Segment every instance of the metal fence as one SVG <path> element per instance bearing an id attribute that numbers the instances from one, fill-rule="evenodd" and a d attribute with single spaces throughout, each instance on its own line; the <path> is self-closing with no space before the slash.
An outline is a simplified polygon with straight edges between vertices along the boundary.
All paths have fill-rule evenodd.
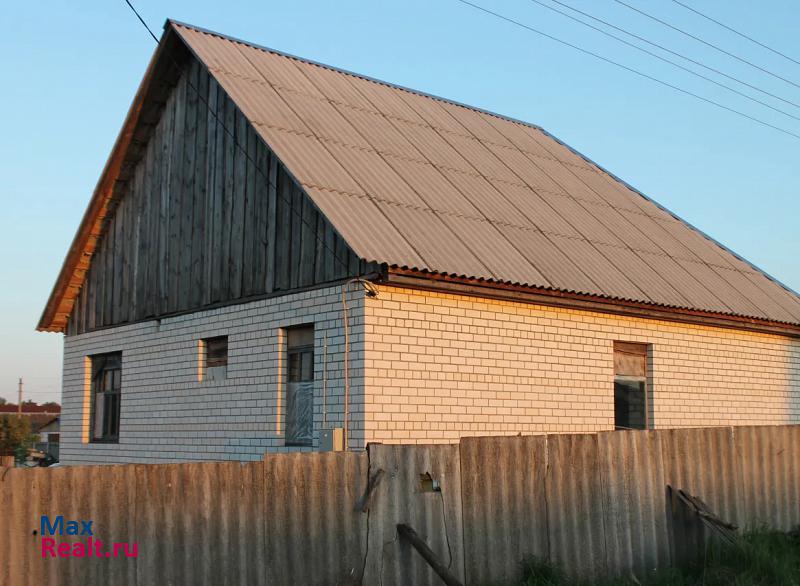
<path id="1" fill-rule="evenodd" d="M 308 453 L 267 455 L 263 462 L 64 467 L 53 469 L 0 469 L 0 584 L 377 584 L 436 584 L 439 580 L 423 559 L 396 532 L 397 523 L 411 525 L 456 579 L 468 584 L 501 583 L 517 579 L 520 561 L 530 556 L 550 559 L 582 575 L 642 573 L 673 561 L 666 490 L 668 483 L 700 497 L 720 516 L 744 528 L 762 526 L 788 530 L 800 524 L 800 425 L 619 432 L 578 435 L 466 438 L 457 445 L 413 446 L 371 445 L 366 453 Z M 92 522 L 93 534 L 107 550 L 115 542 L 137 543 L 137 557 L 42 557 L 41 515 Z M 54 536 L 60 542 L 86 542 L 87 536 Z"/>

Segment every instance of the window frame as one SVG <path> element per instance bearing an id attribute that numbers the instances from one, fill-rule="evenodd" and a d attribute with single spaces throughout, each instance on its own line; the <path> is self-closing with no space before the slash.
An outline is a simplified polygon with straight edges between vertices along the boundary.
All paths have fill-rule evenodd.
<path id="1" fill-rule="evenodd" d="M 639 430 L 649 430 L 654 428 L 651 415 L 652 403 L 649 365 L 652 345 L 647 343 L 636 342 L 614 341 L 613 346 L 614 376 L 613 380 L 614 384 L 614 431 Z M 641 427 L 619 426 L 617 416 L 618 385 L 628 384 L 637 383 L 641 385 L 643 409 L 643 422 Z M 624 354 L 636 357 L 642 361 L 641 374 L 619 373 L 617 355 Z"/>
<path id="2" fill-rule="evenodd" d="M 110 352 L 90 356 L 91 366 L 91 383 L 90 420 L 89 439 L 90 443 L 119 443 L 121 422 L 122 370 L 122 352 Z M 97 411 L 98 393 L 103 395 L 103 435 L 96 438 Z M 112 429 L 106 434 L 106 423 L 112 411 L 116 412 L 115 433 L 111 433 Z M 108 378 L 105 374 L 111 374 L 112 385 L 111 390 L 104 388 Z M 116 396 L 116 404 L 114 409 L 109 409 L 108 403 L 113 401 Z M 119 373 L 116 375 L 118 383 L 115 388 L 114 383 L 115 373 Z M 103 386 L 102 390 L 97 389 L 99 385 Z"/>
<path id="3" fill-rule="evenodd" d="M 205 354 L 205 368 L 214 368 L 223 366 L 227 368 L 229 360 L 229 350 L 228 335 L 223 335 L 204 339 L 206 353 Z M 212 345 L 220 344 L 221 349 L 221 343 L 224 343 L 224 357 L 215 357 L 213 365 L 212 362 L 211 355 Z"/>
<path id="4" fill-rule="evenodd" d="M 288 412 L 290 384 L 312 384 L 312 390 L 315 380 L 314 366 L 315 356 L 315 324 L 309 323 L 285 328 L 285 380 L 283 392 L 287 409 L 287 417 L 284 424 L 285 436 L 284 444 L 288 447 L 313 447 L 313 433 L 314 429 L 313 412 L 313 389 L 312 393 L 311 420 L 311 435 L 307 441 L 297 441 L 289 439 L 289 427 Z M 293 333 L 304 329 L 309 330 L 310 339 L 303 343 L 293 345 L 292 341 Z M 303 376 L 304 356 L 310 356 L 310 361 L 306 364 L 310 365 L 310 378 Z M 292 369 L 293 356 L 297 356 L 299 375 L 295 380 Z"/>
<path id="5" fill-rule="evenodd" d="M 229 335 L 219 335 L 200 339 L 200 357 L 199 380 L 201 383 L 206 382 L 216 382 L 224 380 L 228 378 L 229 354 Z M 224 343 L 224 357 L 215 356 L 212 360 L 211 355 L 213 349 L 215 353 L 220 353 Z M 219 348 L 215 346 L 219 344 Z"/>

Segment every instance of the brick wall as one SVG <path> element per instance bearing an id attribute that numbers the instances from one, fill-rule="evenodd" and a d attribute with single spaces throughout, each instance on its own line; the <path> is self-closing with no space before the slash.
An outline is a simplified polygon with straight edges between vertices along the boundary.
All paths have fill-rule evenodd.
<path id="1" fill-rule="evenodd" d="M 653 401 L 652 417 L 656 427 L 677 427 L 800 422 L 800 341 L 771 335 L 381 286 L 378 298 L 366 298 L 356 286 L 349 296 L 351 335 L 351 447 L 362 448 L 367 441 L 417 443 L 451 442 L 464 435 L 599 431 L 613 428 L 613 341 L 651 343 L 650 376 Z M 109 462 L 169 462 L 193 460 L 259 460 L 265 452 L 310 449 L 285 447 L 283 433 L 282 328 L 309 322 L 315 324 L 315 448 L 326 402 L 328 427 L 340 426 L 343 408 L 341 290 L 339 286 L 72 336 L 65 338 L 61 458 L 67 464 Z M 122 413 L 119 444 L 89 443 L 89 355 L 113 351 L 123 351 Z M 230 358 L 225 380 L 199 382 L 199 339 L 227 334 Z M 327 400 L 323 395 L 323 342 L 328 337 Z"/>
<path id="2" fill-rule="evenodd" d="M 650 370 L 653 424 L 657 427 L 800 423 L 800 340 L 742 331 L 707 327 L 381 286 L 379 298 L 366 300 L 365 318 L 366 434 L 371 441 L 413 443 L 452 442 L 460 436 L 552 432 L 585 432 L 613 429 L 613 340 L 652 343 Z"/>
<path id="3" fill-rule="evenodd" d="M 260 460 L 265 452 L 309 449 L 284 447 L 283 432 L 284 400 L 281 382 L 281 328 L 306 323 L 315 324 L 315 353 L 314 446 L 322 423 L 324 399 L 323 394 L 324 341 L 326 336 L 328 349 L 327 388 L 328 425 L 341 425 L 343 400 L 342 365 L 343 341 L 341 287 L 333 287 L 232 306 L 65 337 L 61 459 L 66 464 L 116 462 L 172 462 L 192 460 Z M 122 399 L 119 444 L 89 443 L 89 355 L 115 351 L 122 351 Z M 354 288 L 349 295 L 351 347 L 351 446 L 363 447 L 363 316 L 362 293 Z M 227 334 L 230 354 L 225 380 L 199 382 L 199 339 Z"/>

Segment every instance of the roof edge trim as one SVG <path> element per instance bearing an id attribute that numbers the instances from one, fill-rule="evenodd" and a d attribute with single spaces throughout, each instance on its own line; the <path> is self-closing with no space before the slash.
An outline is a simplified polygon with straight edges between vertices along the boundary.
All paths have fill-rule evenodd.
<path id="1" fill-rule="evenodd" d="M 93 193 L 69 248 L 36 328 L 37 331 L 56 332 L 64 332 L 66 327 L 66 317 L 61 306 L 70 286 L 79 287 L 83 279 L 78 277 L 79 284 L 73 282 L 83 256 L 87 256 L 87 266 L 93 250 L 87 250 L 87 245 L 94 234 L 97 221 L 104 207 L 108 205 L 113 191 L 114 184 L 124 158 L 132 141 L 142 110 L 146 96 L 151 87 L 156 67 L 167 48 L 166 38 L 170 31 L 166 29 L 152 56 L 127 113 L 124 121 L 94 189 Z"/>
<path id="2" fill-rule="evenodd" d="M 676 322 L 800 338 L 800 326 L 785 323 L 664 306 L 659 306 L 622 300 L 600 298 L 596 296 L 523 286 L 491 282 L 484 282 L 462 278 L 395 268 L 390 268 L 383 284 L 440 292 L 574 309 L 649 319 Z"/>

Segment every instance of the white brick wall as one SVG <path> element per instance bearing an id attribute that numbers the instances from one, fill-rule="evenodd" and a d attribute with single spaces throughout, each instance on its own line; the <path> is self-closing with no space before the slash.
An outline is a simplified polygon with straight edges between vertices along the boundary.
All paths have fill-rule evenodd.
<path id="1" fill-rule="evenodd" d="M 316 432 L 322 425 L 323 340 L 327 334 L 328 358 L 328 425 L 341 425 L 343 399 L 342 365 L 343 341 L 341 287 L 333 287 L 180 316 L 108 329 L 65 338 L 61 460 L 67 464 L 107 462 L 171 462 L 193 460 L 259 460 L 266 451 L 302 450 L 284 446 L 282 415 L 285 404 L 278 361 L 282 328 L 305 323 L 315 324 L 315 447 L 318 440 Z M 87 355 L 115 351 L 122 351 L 122 393 L 120 439 L 118 444 L 88 443 L 89 404 Z M 364 446 L 363 423 L 363 294 L 354 288 L 349 295 L 351 350 L 351 446 Z M 228 335 L 229 361 L 226 380 L 198 382 L 198 340 L 219 335 Z"/>
<path id="2" fill-rule="evenodd" d="M 613 428 L 613 340 L 652 343 L 651 369 L 654 424 L 659 427 L 800 423 L 800 340 L 771 335 L 383 286 L 377 299 L 367 298 L 355 287 L 350 295 L 351 335 L 351 447 L 360 448 L 370 441 L 416 443 L 452 442 L 464 435 L 599 431 Z M 61 456 L 65 463 L 260 459 L 266 451 L 288 450 L 282 437 L 281 328 L 302 323 L 315 324 L 315 447 L 322 422 L 323 337 L 328 338 L 328 426 L 341 425 L 343 343 L 341 290 L 339 286 L 69 337 L 65 341 Z M 88 444 L 88 355 L 119 350 L 123 353 L 122 414 L 119 444 Z M 198 340 L 217 335 L 229 336 L 229 362 L 226 380 L 198 383 Z"/>
<path id="3" fill-rule="evenodd" d="M 800 340 L 740 331 L 404 289 L 383 286 L 377 299 L 367 299 L 365 312 L 366 434 L 370 441 L 413 443 L 452 442 L 464 435 L 524 434 L 548 432 L 587 432 L 613 429 L 613 340 L 652 343 L 651 369 L 654 424 L 659 427 L 800 423 Z"/>

